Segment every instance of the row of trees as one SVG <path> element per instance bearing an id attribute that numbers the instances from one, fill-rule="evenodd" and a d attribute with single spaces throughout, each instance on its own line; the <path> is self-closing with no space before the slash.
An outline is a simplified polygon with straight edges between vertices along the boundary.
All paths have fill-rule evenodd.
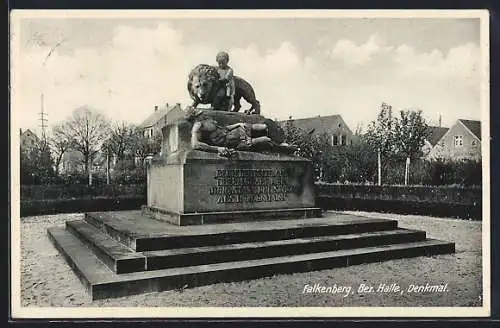
<path id="1" fill-rule="evenodd" d="M 410 110 L 403 110 L 399 111 L 399 116 L 394 117 L 392 114 L 392 106 L 382 103 L 377 119 L 369 124 L 367 132 L 364 136 L 365 141 L 377 150 L 378 176 L 378 185 L 382 184 L 382 177 L 381 170 L 383 158 L 400 157 L 404 157 L 406 161 L 405 164 L 404 185 L 408 185 L 409 169 L 411 161 L 423 156 L 421 150 L 428 135 L 429 130 L 428 125 L 422 115 L 422 111 Z"/>
<path id="2" fill-rule="evenodd" d="M 66 120 L 54 126 L 50 137 L 44 140 L 40 140 L 36 146 L 28 149 L 21 149 L 21 179 L 28 180 L 35 180 L 41 183 L 45 183 L 61 177 L 59 170 L 65 154 L 71 151 L 76 151 L 79 155 L 79 161 L 84 167 L 84 172 L 88 179 L 88 185 L 92 184 L 93 164 L 100 159 L 105 161 L 105 167 L 109 168 L 111 159 L 115 163 L 114 168 L 116 172 L 135 169 L 138 162 L 140 167 L 147 155 L 159 153 L 161 145 L 161 135 L 157 134 L 153 139 L 145 137 L 142 130 L 131 124 L 124 122 L 112 122 L 99 112 L 86 107 L 82 107 L 73 111 L 71 116 Z M 106 171 L 106 179 L 109 184 L 110 178 L 109 170 Z"/>
<path id="3" fill-rule="evenodd" d="M 481 164 L 473 161 L 456 162 L 423 160 L 421 150 L 428 132 L 428 126 L 423 117 L 421 111 L 413 110 L 400 111 L 393 115 L 391 106 L 383 103 L 377 118 L 369 124 L 365 133 L 357 128 L 352 145 L 340 146 L 333 146 L 328 135 L 319 135 L 314 131 L 304 131 L 294 125 L 292 120 L 287 121 L 284 127 L 286 141 L 299 146 L 298 155 L 312 159 L 318 179 L 328 182 L 341 182 L 399 184 L 481 184 Z M 30 182 L 48 183 L 62 180 L 59 168 L 65 154 L 76 151 L 84 168 L 85 178 L 88 184 L 93 184 L 93 174 L 92 165 L 98 160 L 104 160 L 104 167 L 109 168 L 111 158 L 114 162 L 112 179 L 108 170 L 95 176 L 100 180 L 108 182 L 129 181 L 141 182 L 145 180 L 145 171 L 141 164 L 148 155 L 158 153 L 161 146 L 161 135 L 157 134 L 153 139 L 145 137 L 142 130 L 126 122 L 111 122 L 101 114 L 86 107 L 75 110 L 68 119 L 54 126 L 50 138 L 41 141 L 38 146 L 27 149 L 21 149 L 21 177 L 23 185 Z"/>
<path id="4" fill-rule="evenodd" d="M 481 184 L 481 164 L 474 161 L 466 161 L 428 160 L 423 159 L 422 149 L 429 130 L 421 111 L 415 110 L 404 110 L 393 115 L 391 106 L 383 103 L 377 118 L 369 124 L 364 134 L 359 127 L 355 133 L 352 145 L 340 146 L 332 146 L 330 136 L 325 134 L 319 135 L 311 131 L 304 131 L 294 125 L 292 120 L 287 121 L 284 126 L 285 137 L 287 142 L 300 146 L 298 154 L 304 157 L 312 159 L 316 172 L 316 179 L 329 182 L 373 183 L 380 184 L 426 184 L 433 185 L 456 184 Z M 409 169 L 412 162 L 412 170 Z"/>

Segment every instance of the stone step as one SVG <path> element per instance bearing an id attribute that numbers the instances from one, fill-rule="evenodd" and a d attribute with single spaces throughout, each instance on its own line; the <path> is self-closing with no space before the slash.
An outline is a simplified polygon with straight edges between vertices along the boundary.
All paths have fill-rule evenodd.
<path id="1" fill-rule="evenodd" d="M 66 227 L 88 245 L 100 259 L 116 273 L 124 273 L 148 270 L 154 270 L 177 267 L 207 264 L 241 260 L 249 260 L 270 257 L 275 257 L 344 249 L 425 240 L 426 232 L 402 229 L 342 235 L 324 236 L 244 243 L 182 248 L 157 251 L 136 252 L 113 239 L 97 228 L 82 220 L 66 221 Z"/>
<path id="2" fill-rule="evenodd" d="M 150 251 L 188 247 L 212 246 L 238 243 L 288 239 L 321 236 L 392 230 L 397 228 L 397 220 L 367 218 L 349 215 L 330 213 L 320 218 L 314 218 L 291 220 L 275 220 L 233 223 L 186 226 L 177 226 L 143 216 L 140 211 L 125 211 L 123 212 L 102 212 L 86 213 L 85 220 L 89 223 L 100 229 L 116 240 L 136 251 Z"/>
<path id="3" fill-rule="evenodd" d="M 151 206 L 142 206 L 142 213 L 155 219 L 163 221 L 180 226 L 195 225 L 201 225 L 223 223 L 230 223 L 254 221 L 257 216 L 261 220 L 287 220 L 313 218 L 322 217 L 322 208 L 277 209 L 269 210 L 250 210 L 242 211 L 220 212 L 188 213 L 178 213 L 165 210 Z"/>
<path id="4" fill-rule="evenodd" d="M 312 271 L 379 261 L 393 259 L 451 253 L 455 250 L 454 243 L 428 239 L 421 241 L 407 243 L 334 251 L 243 261 L 229 262 L 213 264 L 120 274 L 113 273 L 78 237 L 62 227 L 48 228 L 48 233 L 55 246 L 63 255 L 85 286 L 93 299 L 98 299 L 127 296 L 142 293 L 177 289 L 184 287 L 188 288 L 222 282 L 230 282 L 254 279 L 279 274 Z"/>
<path id="5" fill-rule="evenodd" d="M 66 228 L 70 231 L 91 248 L 96 255 L 100 259 L 115 272 L 120 274 L 130 272 L 144 271 L 146 268 L 146 257 L 141 253 L 135 252 L 128 247 L 112 238 L 104 232 L 83 220 L 73 220 L 71 221 L 66 221 Z"/>
<path id="6" fill-rule="evenodd" d="M 167 250 L 143 252 L 147 259 L 147 270 L 155 270 L 178 267 L 237 261 L 242 261 L 302 254 L 357 248 L 426 240 L 426 232 L 401 229 L 383 231 L 329 236 L 309 237 L 270 241 L 264 241 L 223 245 L 173 249 Z"/>

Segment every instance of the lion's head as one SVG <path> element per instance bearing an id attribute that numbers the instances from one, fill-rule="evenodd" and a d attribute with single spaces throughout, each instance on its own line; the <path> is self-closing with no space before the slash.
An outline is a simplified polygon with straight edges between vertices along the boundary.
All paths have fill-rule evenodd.
<path id="1" fill-rule="evenodd" d="M 217 85 L 219 80 L 219 75 L 216 67 L 204 64 L 200 64 L 193 68 L 189 75 L 188 82 L 188 90 L 191 97 L 201 103 L 209 103 L 213 97 L 213 93 L 214 89 Z"/>

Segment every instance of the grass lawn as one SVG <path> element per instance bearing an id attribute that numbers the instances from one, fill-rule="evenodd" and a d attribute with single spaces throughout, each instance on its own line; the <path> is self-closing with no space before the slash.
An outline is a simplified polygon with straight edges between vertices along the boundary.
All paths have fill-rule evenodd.
<path id="1" fill-rule="evenodd" d="M 243 282 L 231 283 L 223 283 L 178 291 L 166 291 L 92 302 L 77 277 L 48 239 L 46 229 L 55 225 L 63 225 L 66 220 L 83 218 L 83 214 L 67 214 L 26 217 L 21 220 L 21 303 L 23 307 L 37 306 L 36 307 L 84 306 L 100 307 L 104 306 L 123 307 L 131 306 L 150 307 L 324 307 L 393 306 L 399 307 L 416 306 L 482 306 L 482 275 L 481 222 L 408 215 L 401 215 L 359 212 L 347 212 L 372 217 L 397 219 L 401 228 L 425 230 L 429 238 L 456 242 L 456 254 L 396 260 L 313 272 L 283 275 Z M 411 284 L 418 285 L 448 283 L 448 291 L 439 293 L 382 293 L 362 294 L 354 293 L 346 297 L 342 294 L 311 294 L 303 293 L 305 285 L 321 284 L 328 286 L 351 286 L 355 291 L 361 283 L 377 287 L 381 283 L 389 284 L 397 282 L 404 290 Z"/>

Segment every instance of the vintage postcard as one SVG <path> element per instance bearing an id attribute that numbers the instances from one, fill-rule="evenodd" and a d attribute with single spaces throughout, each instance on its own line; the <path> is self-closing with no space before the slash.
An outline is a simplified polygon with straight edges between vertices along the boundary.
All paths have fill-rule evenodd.
<path id="1" fill-rule="evenodd" d="M 11 318 L 67 318 L 408 317 L 486 317 L 490 315 L 489 18 L 487 10 L 434 11 L 238 10 L 115 11 L 15 10 L 11 13 L 11 218 Z"/>

